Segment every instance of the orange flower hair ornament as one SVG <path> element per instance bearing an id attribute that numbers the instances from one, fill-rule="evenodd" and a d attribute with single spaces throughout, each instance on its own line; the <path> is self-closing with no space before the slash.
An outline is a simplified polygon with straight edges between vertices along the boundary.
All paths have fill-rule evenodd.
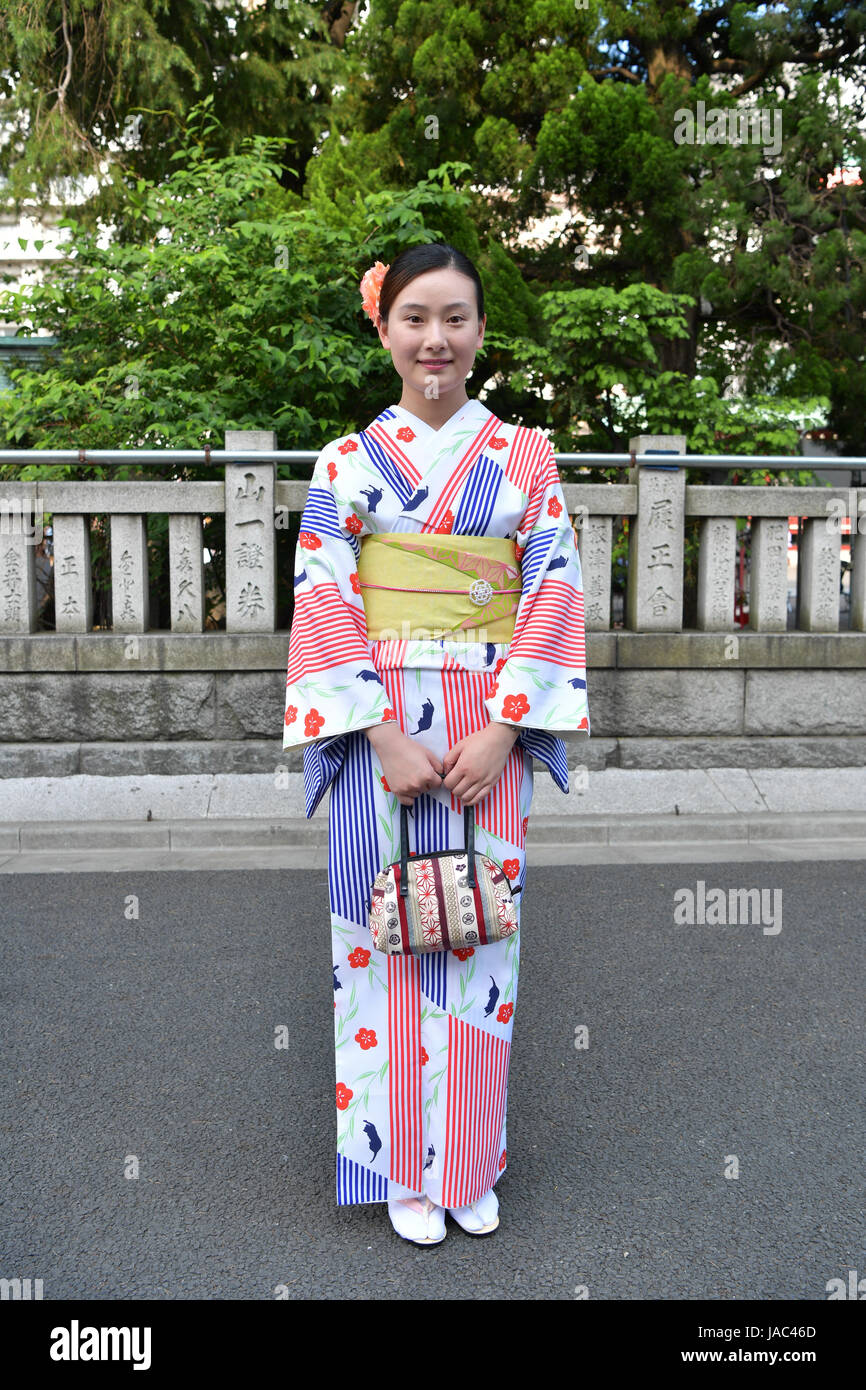
<path id="1" fill-rule="evenodd" d="M 390 266 L 377 261 L 363 276 L 360 282 L 360 290 L 363 308 L 372 321 L 376 326 L 379 312 L 379 302 L 382 284 L 385 276 Z"/>

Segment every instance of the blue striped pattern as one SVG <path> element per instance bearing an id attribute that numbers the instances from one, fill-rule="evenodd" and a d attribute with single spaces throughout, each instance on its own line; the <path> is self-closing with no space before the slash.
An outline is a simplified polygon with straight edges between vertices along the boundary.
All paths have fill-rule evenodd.
<path id="1" fill-rule="evenodd" d="M 501 484 L 503 475 L 500 467 L 495 460 L 482 453 L 473 466 L 466 483 L 452 530 L 452 534 L 469 535 L 487 535 L 493 519 L 495 503 Z"/>
<path id="2" fill-rule="evenodd" d="M 570 793 L 566 746 L 562 738 L 541 729 L 527 727 L 521 730 L 518 741 L 530 754 L 545 763 L 557 784 L 564 793 Z"/>
<path id="3" fill-rule="evenodd" d="M 449 953 L 445 951 L 438 951 L 419 956 L 419 981 L 422 992 L 443 1011 L 447 1009 L 447 965 Z"/>
<path id="4" fill-rule="evenodd" d="M 412 806 L 408 808 L 409 846 L 410 852 L 426 853 L 452 847 L 449 837 L 450 811 L 448 805 L 425 792 L 418 795 Z M 463 844 L 462 837 L 459 842 L 455 841 L 453 848 L 459 848 Z"/>
<path id="5" fill-rule="evenodd" d="M 341 733 L 313 741 L 304 745 L 303 754 L 303 765 L 306 811 L 306 815 L 308 819 L 314 815 L 325 792 L 342 764 L 345 753 L 345 741 L 347 736 Z"/>
<path id="6" fill-rule="evenodd" d="M 376 469 L 386 481 L 398 498 L 402 509 L 413 495 L 415 490 L 379 443 L 365 431 L 361 431 L 359 435 L 361 446 Z"/>
<path id="7" fill-rule="evenodd" d="M 364 1202 L 387 1201 L 388 1181 L 386 1177 L 366 1169 L 361 1165 L 346 1158 L 338 1152 L 336 1170 L 337 1204 L 342 1205 Z"/>
<path id="8" fill-rule="evenodd" d="M 522 572 L 522 592 L 526 593 L 531 590 L 536 576 L 542 565 L 546 564 L 549 551 L 556 538 L 557 533 L 554 529 L 532 532 L 527 542 L 521 562 Z"/>
<path id="9" fill-rule="evenodd" d="M 307 496 L 299 529 L 302 531 L 309 530 L 319 533 L 341 538 L 343 534 L 340 525 L 334 494 L 328 489 L 310 485 Z"/>
<path id="10" fill-rule="evenodd" d="M 340 777 L 334 786 L 329 804 L 329 883 L 332 911 L 363 929 L 368 929 L 372 886 L 379 869 L 378 826 L 375 811 L 371 745 L 364 732 L 347 735 L 346 752 Z"/>

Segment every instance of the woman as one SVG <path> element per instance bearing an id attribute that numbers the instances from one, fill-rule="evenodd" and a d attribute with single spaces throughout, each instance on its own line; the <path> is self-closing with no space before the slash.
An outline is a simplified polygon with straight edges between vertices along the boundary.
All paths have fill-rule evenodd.
<path id="1" fill-rule="evenodd" d="M 307 817 L 329 787 L 329 886 L 334 970 L 338 1205 L 386 1201 L 393 1226 L 402 1237 L 426 1245 L 444 1240 L 446 1209 L 469 1234 L 489 1234 L 500 1222 L 494 1185 L 506 1167 L 506 1098 L 521 932 L 482 947 L 393 957 L 373 950 L 367 915 L 377 872 L 399 858 L 400 805 L 410 808 L 410 850 L 425 852 L 464 846 L 464 806 L 475 806 L 476 850 L 501 864 L 517 894 L 518 924 L 525 874 L 525 837 L 533 789 L 533 756 L 545 763 L 563 792 L 569 792 L 564 742 L 551 730 L 588 730 L 581 567 L 552 449 L 542 432 L 502 422 L 464 389 L 486 327 L 482 283 L 473 263 L 447 243 L 412 247 L 361 279 L 363 302 L 402 381 L 401 398 L 361 431 L 329 442 L 317 458 L 302 519 L 295 563 L 295 608 L 289 646 L 283 747 L 303 745 Z M 499 576 L 502 585 L 474 581 L 478 574 Z M 434 589 L 462 590 L 453 601 Z"/>

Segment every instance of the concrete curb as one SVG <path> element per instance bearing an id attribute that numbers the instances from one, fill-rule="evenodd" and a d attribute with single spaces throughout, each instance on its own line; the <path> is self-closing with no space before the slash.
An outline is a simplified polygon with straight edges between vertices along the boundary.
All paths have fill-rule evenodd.
<path id="1" fill-rule="evenodd" d="M 210 820 L 27 822 L 0 826 L 0 873 L 189 869 L 322 869 L 327 867 L 327 822 L 316 818 L 255 819 L 247 818 Z M 866 858 L 866 812 L 835 812 L 816 813 L 772 813 L 684 815 L 532 816 L 527 837 L 527 864 L 533 866 L 564 864 L 825 859 Z"/>

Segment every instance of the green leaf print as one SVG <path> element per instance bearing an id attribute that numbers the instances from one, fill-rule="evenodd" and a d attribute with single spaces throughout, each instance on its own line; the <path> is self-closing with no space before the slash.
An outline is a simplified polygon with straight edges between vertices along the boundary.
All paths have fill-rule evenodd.
<path id="1" fill-rule="evenodd" d="M 428 1085 L 433 1083 L 433 1100 L 438 1107 L 439 1100 L 439 1086 L 442 1078 L 446 1073 L 446 1068 L 442 1068 L 439 1072 L 432 1075 L 428 1078 Z M 430 1101 L 426 1102 L 429 1106 Z"/>
<path id="2" fill-rule="evenodd" d="M 387 837 L 388 849 L 387 853 L 389 857 L 385 859 L 381 866 L 382 870 L 387 870 L 391 863 L 395 861 L 398 856 L 397 842 L 392 827 L 393 822 L 388 822 L 380 811 L 377 817 L 382 828 L 384 837 Z"/>
<path id="3" fill-rule="evenodd" d="M 336 932 L 342 939 L 345 946 L 350 947 L 352 944 L 352 935 L 350 930 L 344 927 L 332 917 L 332 930 Z"/>

